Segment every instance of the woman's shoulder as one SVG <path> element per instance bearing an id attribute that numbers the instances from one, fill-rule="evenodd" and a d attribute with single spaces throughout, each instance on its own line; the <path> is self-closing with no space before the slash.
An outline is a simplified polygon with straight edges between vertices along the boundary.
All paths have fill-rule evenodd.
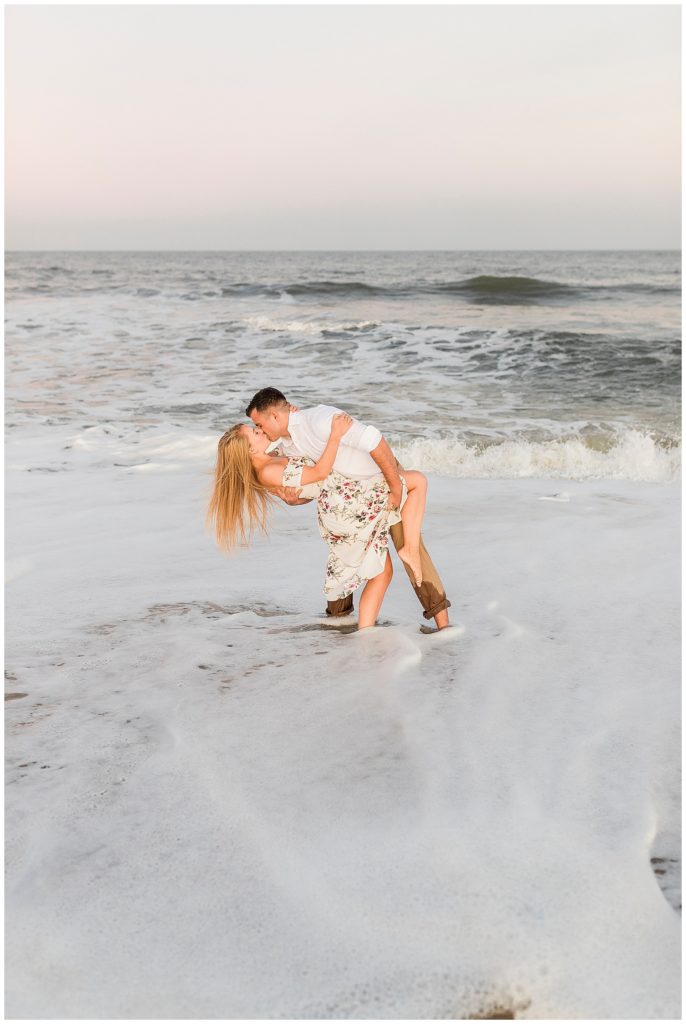
<path id="1" fill-rule="evenodd" d="M 266 483 L 274 483 L 280 481 L 282 475 L 287 463 L 286 459 L 276 458 L 271 461 L 264 464 L 260 469 L 258 473 L 259 479 Z"/>

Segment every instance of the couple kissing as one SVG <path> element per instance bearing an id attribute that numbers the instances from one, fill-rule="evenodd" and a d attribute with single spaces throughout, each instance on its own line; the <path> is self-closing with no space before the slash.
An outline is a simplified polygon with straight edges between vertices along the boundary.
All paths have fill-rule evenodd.
<path id="1" fill-rule="evenodd" d="M 423 610 L 425 619 L 435 619 L 437 630 L 448 628 L 449 599 L 421 538 L 421 529 L 426 501 L 427 479 L 421 472 L 403 469 L 378 429 L 351 417 L 336 407 L 321 405 L 299 410 L 278 389 L 270 387 L 257 391 L 245 410 L 253 425 L 238 422 L 219 438 L 213 485 L 206 521 L 212 523 L 219 548 L 227 551 L 248 545 L 256 528 L 266 532 L 271 504 L 279 499 L 291 505 L 315 502 L 318 529 L 328 548 L 324 590 L 327 600 L 326 614 L 331 617 L 348 616 L 353 610 L 353 592 L 362 586 L 358 609 L 358 629 L 373 628 L 394 572 L 388 548 L 389 533 Z"/>

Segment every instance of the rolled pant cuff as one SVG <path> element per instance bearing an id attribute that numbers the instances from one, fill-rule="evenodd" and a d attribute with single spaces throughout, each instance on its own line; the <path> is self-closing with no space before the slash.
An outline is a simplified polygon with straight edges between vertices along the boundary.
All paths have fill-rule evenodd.
<path id="1" fill-rule="evenodd" d="M 327 602 L 326 615 L 330 617 L 336 617 L 348 615 L 353 612 L 354 608 L 352 594 L 347 597 Z"/>
<path id="2" fill-rule="evenodd" d="M 423 614 L 424 618 L 429 619 L 433 618 L 441 611 L 451 607 L 451 603 L 446 597 L 428 609 L 424 610 Z"/>

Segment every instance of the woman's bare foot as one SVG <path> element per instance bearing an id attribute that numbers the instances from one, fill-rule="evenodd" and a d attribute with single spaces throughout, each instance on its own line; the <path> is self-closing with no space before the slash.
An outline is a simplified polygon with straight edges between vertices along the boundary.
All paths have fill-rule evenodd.
<path id="1" fill-rule="evenodd" d="M 407 544 L 398 550 L 398 555 L 410 568 L 415 578 L 415 584 L 417 587 L 421 586 L 422 580 L 421 562 L 419 548 L 413 550 L 409 549 Z"/>

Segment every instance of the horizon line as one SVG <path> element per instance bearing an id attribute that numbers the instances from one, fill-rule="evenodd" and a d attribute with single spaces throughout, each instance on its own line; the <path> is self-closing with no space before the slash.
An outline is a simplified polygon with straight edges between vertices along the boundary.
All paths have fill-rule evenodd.
<path id="1" fill-rule="evenodd" d="M 42 249 L 5 249 L 4 254 L 53 252 L 58 253 L 205 253 L 213 252 L 222 253 L 333 253 L 349 252 L 360 253 L 366 252 L 371 253 L 387 252 L 392 253 L 437 252 L 642 252 L 682 252 L 681 247 L 660 247 L 598 248 L 593 247 L 553 248 L 528 247 L 524 248 L 442 249 L 438 248 L 416 249 L 248 249 Z"/>

